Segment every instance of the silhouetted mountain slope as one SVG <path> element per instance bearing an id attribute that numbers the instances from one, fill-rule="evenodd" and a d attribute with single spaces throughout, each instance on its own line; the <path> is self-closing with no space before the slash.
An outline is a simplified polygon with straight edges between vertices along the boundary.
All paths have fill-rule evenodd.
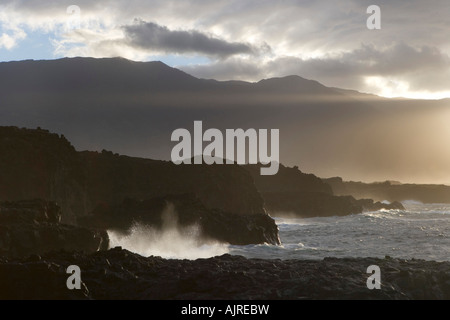
<path id="1" fill-rule="evenodd" d="M 32 128 L 40 126 L 66 135 L 78 150 L 111 150 L 132 156 L 169 160 L 173 144 L 170 140 L 171 133 L 178 128 L 192 129 L 194 120 L 202 120 L 205 128 L 217 128 L 223 130 L 233 128 L 253 128 L 280 129 L 280 162 L 290 166 L 299 165 L 305 170 L 323 176 L 343 176 L 347 179 L 363 179 L 369 181 L 392 179 L 406 181 L 448 181 L 450 154 L 447 144 L 448 126 L 444 120 L 450 116 L 450 100 L 426 101 L 398 99 L 385 99 L 352 91 L 326 87 L 317 82 L 296 76 L 268 79 L 255 83 L 239 81 L 221 81 L 199 79 L 159 62 L 134 62 L 119 58 L 109 59 L 75 58 L 50 61 L 29 61 L 0 63 L 0 124 Z"/>
<path id="2" fill-rule="evenodd" d="M 314 95 L 318 94 L 331 95 L 338 95 L 336 90 L 328 88 L 316 81 L 312 80 L 308 80 L 303 78 L 299 76 L 287 76 L 280 78 L 274 78 L 262 80 L 256 83 L 255 87 L 262 93 L 272 93 L 303 94 Z"/>
<path id="3" fill-rule="evenodd" d="M 120 58 L 110 59 L 78 58 L 66 58 L 58 60 L 29 61 L 0 63 L 0 87 L 0 92 L 54 92 L 62 92 L 66 93 L 77 92 L 92 93 L 96 94 L 117 92 L 128 93 L 139 92 L 143 90 L 161 90 L 165 88 L 170 90 L 185 89 L 192 89 L 199 80 L 179 70 L 170 67 L 160 62 L 139 63 Z"/>

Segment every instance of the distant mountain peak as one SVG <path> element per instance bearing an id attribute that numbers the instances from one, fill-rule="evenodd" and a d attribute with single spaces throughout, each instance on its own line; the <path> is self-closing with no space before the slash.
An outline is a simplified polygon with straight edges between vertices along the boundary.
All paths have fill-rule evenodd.
<path id="1" fill-rule="evenodd" d="M 312 80 L 306 79 L 297 75 L 289 75 L 289 76 L 266 79 L 260 81 L 255 84 L 265 91 L 267 90 L 272 91 L 291 93 L 299 93 L 322 94 L 335 94 L 336 92 L 329 88 L 316 81 Z"/>
<path id="2" fill-rule="evenodd" d="M 282 83 L 287 83 L 306 84 L 312 84 L 319 85 L 323 87 L 326 87 L 314 80 L 310 80 L 297 75 L 289 75 L 287 76 L 279 77 L 275 77 L 261 80 L 257 83 L 273 83 L 277 82 Z"/>

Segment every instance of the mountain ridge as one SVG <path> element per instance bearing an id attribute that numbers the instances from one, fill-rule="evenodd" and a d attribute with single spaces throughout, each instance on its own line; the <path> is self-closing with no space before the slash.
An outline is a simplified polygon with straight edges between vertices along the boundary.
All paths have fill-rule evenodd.
<path id="1" fill-rule="evenodd" d="M 112 74 L 126 76 L 130 76 L 122 71 L 122 67 L 128 67 L 134 71 L 144 72 L 148 74 L 154 73 L 158 74 L 169 73 L 170 76 L 176 77 L 181 84 L 184 81 L 193 81 L 199 84 L 226 86 L 242 85 L 256 89 L 264 90 L 276 87 L 282 92 L 287 91 L 292 91 L 287 89 L 303 89 L 304 91 L 314 89 L 330 89 L 333 94 L 333 88 L 325 86 L 318 81 L 307 79 L 297 75 L 288 75 L 281 77 L 266 78 L 254 82 L 234 80 L 222 81 L 214 79 L 208 79 L 198 78 L 187 73 L 179 69 L 169 66 L 161 61 L 149 61 L 143 62 L 130 60 L 118 57 L 114 58 L 93 58 L 76 57 L 72 58 L 64 58 L 52 60 L 29 60 L 5 62 L 0 62 L 0 80 L 1 78 L 1 73 L 8 73 L 8 67 L 15 67 L 24 64 L 24 67 L 32 69 L 27 72 L 32 75 L 31 80 L 36 76 L 42 76 L 44 72 L 41 68 L 48 67 L 53 63 L 60 74 L 56 73 L 56 80 L 54 84 L 58 83 L 65 77 L 70 77 L 74 70 L 81 71 L 85 71 L 94 74 L 87 68 L 92 68 L 95 63 L 99 64 L 103 67 L 109 68 L 112 63 L 120 70 Z M 2 87 L 7 87 L 12 84 L 16 85 L 18 81 L 15 78 L 9 79 L 8 83 L 0 81 Z M 146 78 L 140 74 L 140 76 L 133 80 L 142 80 Z M 71 64 L 75 64 L 73 68 L 68 67 Z M 165 80 L 158 77 L 158 81 Z M 150 78 L 152 81 L 156 78 Z"/>
<path id="2" fill-rule="evenodd" d="M 178 128 L 192 129 L 194 121 L 203 121 L 205 127 L 221 130 L 243 128 L 267 128 L 280 130 L 280 162 L 290 166 L 300 166 L 304 170 L 325 177 L 342 176 L 347 180 L 375 181 L 388 179 L 421 183 L 448 183 L 450 156 L 444 137 L 448 135 L 448 125 L 442 121 L 450 115 L 449 100 L 417 100 L 387 99 L 346 90 L 326 87 L 316 81 L 294 76 L 262 80 L 258 82 L 226 81 L 199 79 L 159 62 L 136 62 L 124 59 L 67 58 L 55 60 L 0 63 L 0 126 L 11 125 L 30 128 L 43 127 L 53 132 L 64 133 L 77 149 L 99 151 L 106 149 L 135 157 L 169 160 L 172 148 L 171 133 Z M 430 158 L 434 163 L 430 172 Z"/>

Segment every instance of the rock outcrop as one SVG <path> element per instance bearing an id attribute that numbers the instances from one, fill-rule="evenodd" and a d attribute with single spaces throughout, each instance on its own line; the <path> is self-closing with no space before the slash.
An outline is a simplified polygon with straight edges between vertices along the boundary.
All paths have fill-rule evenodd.
<path id="1" fill-rule="evenodd" d="M 0 201 L 10 201 L 39 198 L 55 201 L 60 205 L 64 213 L 61 218 L 63 223 L 76 224 L 79 217 L 86 215 L 100 205 L 113 206 L 120 206 L 125 199 L 145 200 L 170 195 L 180 195 L 193 192 L 206 209 L 241 215 L 251 215 L 255 217 L 266 213 L 265 208 L 273 215 L 289 212 L 299 216 L 321 216 L 355 214 L 367 210 L 374 210 L 393 207 L 378 203 L 374 203 L 369 200 L 356 200 L 352 197 L 336 197 L 328 184 L 311 174 L 305 174 L 296 168 L 289 168 L 281 165 L 278 174 L 274 176 L 260 176 L 260 166 L 216 165 L 183 165 L 177 166 L 170 162 L 120 156 L 111 152 L 77 152 L 65 137 L 41 129 L 33 130 L 10 127 L 0 127 L 0 149 L 5 151 L 0 153 Z M 264 221 L 253 218 L 252 223 L 262 222 L 265 229 Z M 401 208 L 400 204 L 395 204 L 395 208 Z"/>
<path id="2" fill-rule="evenodd" d="M 273 216 L 288 217 L 301 217 L 305 218 L 312 217 L 342 216 L 361 213 L 365 211 L 377 211 L 383 209 L 391 209 L 404 210 L 403 204 L 397 202 L 386 204 L 368 199 L 357 200 L 351 196 L 334 196 L 323 193 L 313 192 L 270 192 L 262 194 L 266 202 L 266 208 Z"/>
<path id="3" fill-rule="evenodd" d="M 108 251 L 104 251 L 89 255 L 74 253 L 54 252 L 44 256 L 20 260 L 8 260 L 0 257 L 0 299 L 95 299 L 108 300 L 116 299 L 139 300 L 145 299 L 156 300 L 176 299 L 181 300 L 202 300 L 223 299 L 264 300 L 347 299 L 450 299 L 450 263 L 415 260 L 364 258 L 347 259 L 327 258 L 321 261 L 293 260 L 262 260 L 226 255 L 218 257 L 193 261 L 185 260 L 167 260 L 156 257 L 146 258 L 118 248 Z M 82 272 L 82 290 L 68 290 L 66 286 L 67 275 L 66 268 L 71 265 L 78 265 Z M 381 290 L 369 290 L 366 285 L 368 276 L 366 268 L 372 264 L 380 267 L 382 274 Z"/>
<path id="4" fill-rule="evenodd" d="M 450 186 L 442 185 L 407 184 L 403 184 L 393 181 L 388 181 L 376 183 L 369 183 L 346 181 L 339 177 L 335 177 L 335 178 L 323 179 L 323 181 L 331 186 L 334 194 L 339 195 L 351 195 L 356 198 L 370 198 L 381 201 L 385 200 L 393 202 L 395 201 L 399 202 L 409 200 L 419 201 L 423 203 L 450 203 Z"/>
<path id="5" fill-rule="evenodd" d="M 101 250 L 107 250 L 109 243 L 108 236 L 105 231 L 84 228 L 60 224 L 61 216 L 61 209 L 56 203 L 39 200 L 31 201 L 9 202 L 0 202 L 0 256 L 17 257 L 27 256 L 32 254 L 39 255 L 54 250 L 82 251 L 87 253 L 91 253 Z"/>
<path id="6" fill-rule="evenodd" d="M 200 226 L 206 237 L 234 244 L 253 244 L 262 243 L 279 244 L 278 230 L 273 220 L 266 214 L 261 196 L 255 187 L 252 177 L 247 170 L 237 165 L 183 165 L 177 166 L 170 162 L 127 157 L 107 152 L 77 152 L 65 138 L 41 129 L 33 130 L 10 127 L 0 127 L 0 134 L 0 165 L 0 201 L 10 201 L 39 198 L 55 201 L 61 205 L 63 214 L 59 216 L 63 223 L 77 225 L 80 218 L 93 211 L 98 223 L 84 223 L 89 227 L 98 227 L 103 230 L 115 227 L 125 232 L 132 221 L 139 220 L 141 211 L 145 211 L 143 222 L 156 226 L 160 226 L 161 205 L 169 200 L 173 201 L 177 208 L 180 222 L 184 225 L 196 223 Z M 70 240 L 63 240 L 50 246 L 51 241 L 42 242 L 32 237 L 30 241 L 35 243 L 20 244 L 20 254 L 37 251 L 39 246 L 44 250 L 55 248 L 80 249 L 79 245 L 70 246 Z M 21 225 L 19 231 L 25 234 L 40 233 L 47 229 L 57 230 L 55 234 L 70 234 L 77 229 L 64 225 L 42 225 L 27 224 Z M 184 197 L 185 193 L 193 193 L 192 197 Z M 79 238 L 71 242 L 80 242 L 84 235 Z M 80 246 L 85 249 L 88 243 Z M 9 241 L 10 234 L 4 241 Z"/>
<path id="7" fill-rule="evenodd" d="M 386 204 L 368 199 L 356 199 L 350 195 L 340 196 L 334 195 L 331 187 L 315 175 L 302 173 L 297 167 L 291 168 L 280 165 L 279 172 L 276 176 L 263 176 L 259 175 L 259 166 L 246 166 L 254 179 L 256 187 L 261 194 L 264 200 L 266 210 L 273 216 L 297 217 L 340 216 L 362 213 L 364 211 L 375 211 L 383 209 L 404 209 L 401 203 L 397 202 L 390 204 Z"/>
<path id="8" fill-rule="evenodd" d="M 126 198 L 147 199 L 174 194 L 194 193 L 208 209 L 218 209 L 239 214 L 247 214 L 264 213 L 263 200 L 255 187 L 251 176 L 243 167 L 236 165 L 175 165 L 171 162 L 127 157 L 105 151 L 101 153 L 91 152 L 81 152 L 80 156 L 86 165 L 87 175 L 86 183 L 89 196 L 94 200 L 95 206 L 90 211 L 99 203 L 108 203 L 118 205 Z"/>
<path id="9" fill-rule="evenodd" d="M 101 205 L 95 208 L 91 215 L 79 219 L 80 225 L 103 229 L 111 229 L 125 233 L 136 223 L 150 226 L 162 229 L 169 224 L 178 227 L 198 226 L 205 241 L 212 240 L 228 243 L 235 245 L 260 244 L 267 243 L 275 245 L 280 245 L 278 229 L 273 219 L 265 214 L 249 214 L 245 215 L 225 212 L 217 209 L 207 209 L 195 194 L 185 194 L 183 195 L 170 195 L 142 201 L 127 199 L 121 204 L 117 206 Z"/>
<path id="10" fill-rule="evenodd" d="M 303 193 L 310 192 L 322 193 L 324 194 L 333 195 L 332 188 L 315 175 L 303 173 L 298 167 L 291 168 L 280 164 L 278 173 L 276 175 L 268 176 L 264 176 L 260 174 L 261 165 L 247 165 L 245 167 L 250 173 L 258 190 L 263 193 L 278 192 L 299 192 Z"/>
<path id="11" fill-rule="evenodd" d="M 120 205 L 125 198 L 146 199 L 173 194 L 195 193 L 208 209 L 217 209 L 238 214 L 264 214 L 263 201 L 255 187 L 251 176 L 245 169 L 237 165 L 220 166 L 194 165 L 185 165 L 177 166 L 170 162 L 127 157 L 107 152 L 77 152 L 65 137 L 40 129 L 34 130 L 11 127 L 0 127 L 0 197 L 0 201 L 13 201 L 27 199 L 45 199 L 57 202 L 61 207 L 63 212 L 62 219 L 63 223 L 76 224 L 77 218 L 91 212 L 98 204 Z"/>
<path id="12" fill-rule="evenodd" d="M 14 201 L 28 199 L 44 199 L 57 202 L 61 206 L 63 214 L 62 222 L 75 222 L 74 217 L 84 211 L 88 205 L 88 193 L 85 187 L 86 172 L 83 164 L 74 148 L 64 137 L 57 134 L 53 134 L 46 130 L 39 129 L 35 130 L 21 129 L 14 127 L 0 127 L 0 201 Z"/>

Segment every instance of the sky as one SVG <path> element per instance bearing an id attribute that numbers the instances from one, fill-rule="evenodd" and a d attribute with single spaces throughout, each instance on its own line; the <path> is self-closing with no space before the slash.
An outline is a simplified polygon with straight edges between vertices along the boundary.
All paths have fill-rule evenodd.
<path id="1" fill-rule="evenodd" d="M 295 75 L 316 80 L 328 86 L 352 89 L 389 97 L 403 97 L 423 99 L 438 99 L 450 97 L 450 1 L 446 0 L 319 0 L 146 0 L 90 1 L 86 0 L 52 1 L 0 0 L 0 61 L 50 59 L 79 56 L 88 57 L 121 57 L 138 61 L 162 61 L 198 77 L 212 79 L 257 81 L 268 78 Z M 372 15 L 366 11 L 372 4 L 381 8 L 381 30 L 367 29 L 367 19 Z"/>

